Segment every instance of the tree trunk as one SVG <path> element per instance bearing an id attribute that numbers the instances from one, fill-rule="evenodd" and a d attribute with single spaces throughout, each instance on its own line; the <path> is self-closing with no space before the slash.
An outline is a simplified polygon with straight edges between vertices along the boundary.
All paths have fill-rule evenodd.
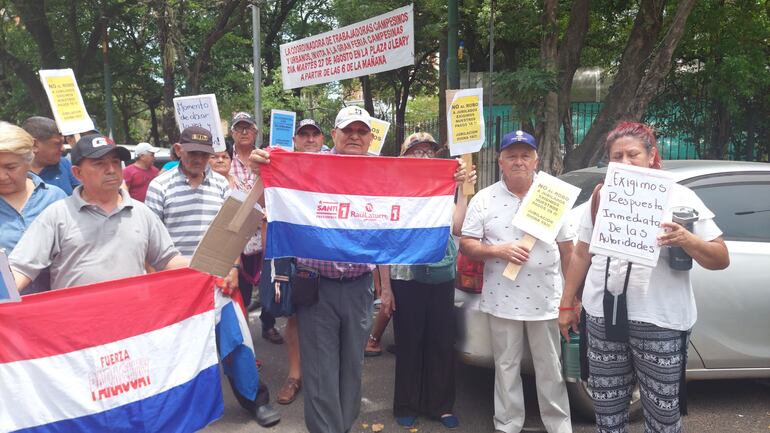
<path id="1" fill-rule="evenodd" d="M 14 0 L 13 2 L 21 17 L 25 27 L 37 44 L 38 52 L 40 57 L 41 69 L 58 69 L 60 66 L 60 60 L 54 42 L 52 34 L 47 18 L 45 3 L 43 0 Z"/>
<path id="2" fill-rule="evenodd" d="M 560 147 L 559 130 L 558 95 L 556 91 L 549 91 L 544 97 L 542 132 L 539 143 L 539 167 L 547 173 L 554 175 L 560 175 L 562 168 L 562 163 Z M 557 50 L 557 17 L 558 0 L 544 0 L 543 23 L 543 38 L 541 44 L 541 58 L 542 66 L 545 70 L 556 74 Z"/>
<path id="3" fill-rule="evenodd" d="M 574 148 L 574 140 L 572 128 L 571 109 L 571 89 L 575 72 L 580 64 L 581 53 L 586 41 L 586 37 L 589 25 L 589 18 L 590 0 L 574 0 L 572 7 L 568 27 L 559 47 L 558 58 L 559 83 L 558 102 L 558 118 L 564 129 L 564 142 L 565 158 Z"/>
<path id="4" fill-rule="evenodd" d="M 730 115 L 727 108 L 723 102 L 717 99 L 713 102 L 711 119 L 714 119 L 710 133 L 710 144 L 706 159 L 724 159 L 728 149 L 731 132 L 730 123 Z"/>
<path id="5" fill-rule="evenodd" d="M 26 96 L 32 104 L 39 115 L 53 117 L 47 96 L 37 74 L 25 63 L 12 54 L 6 51 L 4 47 L 0 46 L 0 63 L 9 65 L 15 74 L 24 85 L 27 91 Z"/>
<path id="6" fill-rule="evenodd" d="M 175 123 L 173 99 L 175 95 L 176 82 L 175 78 L 176 51 L 173 33 L 173 27 L 175 24 L 175 13 L 173 7 L 164 1 L 160 0 L 157 3 L 157 23 L 159 44 L 163 75 L 163 83 L 161 113 L 161 127 L 170 144 L 176 142 L 179 135 L 178 129 Z"/>
<path id="7" fill-rule="evenodd" d="M 565 167 L 568 171 L 595 164 L 603 154 L 603 145 L 607 134 L 621 120 L 632 120 L 639 121 L 663 79 L 670 69 L 672 55 L 681 38 L 686 21 L 694 5 L 695 0 L 684 0 L 679 3 L 676 14 L 663 39 L 659 40 L 663 24 L 663 12 L 666 2 L 662 0 L 642 1 L 621 60 L 618 72 L 602 108 L 580 146 L 575 149 L 565 161 Z M 653 56 L 655 48 L 659 46 L 657 54 Z"/>
<path id="8" fill-rule="evenodd" d="M 244 9 L 245 7 L 241 0 L 230 0 L 220 8 L 221 12 L 214 26 L 204 38 L 187 81 L 187 93 L 191 95 L 195 95 L 200 93 L 202 75 L 207 72 L 210 66 L 212 48 L 222 37 L 232 29 L 238 20 L 231 20 L 235 11 Z"/>
<path id="9" fill-rule="evenodd" d="M 157 105 L 151 102 L 148 103 L 151 121 L 150 135 L 153 142 L 154 146 L 159 147 L 161 142 L 160 139 L 158 120 L 156 112 Z"/>
<path id="10" fill-rule="evenodd" d="M 363 100 L 364 104 L 364 108 L 369 112 L 371 116 L 375 116 L 373 98 L 372 90 L 370 80 L 368 75 L 359 77 L 362 89 Z"/>

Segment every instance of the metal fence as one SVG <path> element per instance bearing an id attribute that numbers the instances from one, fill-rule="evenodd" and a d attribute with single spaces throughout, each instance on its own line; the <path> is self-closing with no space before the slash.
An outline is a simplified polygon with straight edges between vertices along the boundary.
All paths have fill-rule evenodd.
<path id="1" fill-rule="evenodd" d="M 512 106 L 495 106 L 491 116 L 485 111 L 486 141 L 476 160 L 477 170 L 479 175 L 477 187 L 481 189 L 497 181 L 499 177 L 496 152 L 502 135 L 521 128 L 521 118 Z M 705 150 L 698 147 L 697 140 L 684 133 L 675 131 L 671 125 L 678 125 L 680 113 L 675 107 L 671 109 L 650 113 L 643 121 L 655 126 L 658 132 L 659 149 L 663 159 L 702 159 Z M 582 142 L 602 107 L 602 103 L 589 103 L 577 102 L 571 104 L 571 113 L 572 141 L 577 146 Z M 438 117 L 418 122 L 403 125 L 406 136 L 415 131 L 429 132 L 438 139 L 439 125 Z M 741 147 L 733 142 L 726 148 L 725 159 L 744 159 L 746 152 L 736 151 Z M 566 142 L 563 127 L 561 133 L 562 143 Z M 768 147 L 770 153 L 770 143 Z"/>

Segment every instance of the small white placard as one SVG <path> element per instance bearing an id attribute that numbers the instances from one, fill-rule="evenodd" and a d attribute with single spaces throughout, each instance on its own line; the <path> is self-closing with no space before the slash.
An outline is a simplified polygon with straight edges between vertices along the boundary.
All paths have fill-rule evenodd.
<path id="1" fill-rule="evenodd" d="M 226 147 L 216 97 L 214 94 L 202 94 L 204 95 L 187 96 L 174 98 L 174 104 L 176 121 L 178 126 L 181 131 L 188 127 L 195 126 L 201 127 L 207 129 L 212 135 L 214 151 L 219 152 L 224 151 Z"/>

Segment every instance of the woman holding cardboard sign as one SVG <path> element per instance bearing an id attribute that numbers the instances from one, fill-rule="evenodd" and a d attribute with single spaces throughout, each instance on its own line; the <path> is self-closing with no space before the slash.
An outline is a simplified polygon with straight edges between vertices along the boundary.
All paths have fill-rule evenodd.
<path id="1" fill-rule="evenodd" d="M 569 340 L 568 329 L 577 330 L 581 299 L 586 313 L 584 325 L 587 336 L 588 384 L 593 394 L 598 431 L 627 432 L 630 398 L 635 378 L 639 382 L 644 411 L 645 431 L 681 432 L 682 428 L 680 414 L 686 411 L 685 402 L 680 400 L 683 389 L 690 329 L 696 320 L 696 307 L 686 263 L 688 257 L 707 269 L 718 270 L 730 265 L 727 249 L 721 237 L 722 233 L 713 220 L 714 215 L 692 191 L 686 187 L 673 183 L 667 214 L 677 208 L 697 217 L 689 230 L 683 225 L 672 222 L 661 222 L 657 242 L 662 248 L 656 265 L 652 267 L 598 254 L 591 256 L 589 249 L 597 210 L 602 208 L 597 189 L 582 219 L 578 234 L 579 241 L 572 256 L 559 309 L 559 323 L 562 334 Z M 605 145 L 609 161 L 646 168 L 660 169 L 661 163 L 653 131 L 648 125 L 624 121 L 608 134 Z M 584 281 L 582 297 L 577 291 Z"/>

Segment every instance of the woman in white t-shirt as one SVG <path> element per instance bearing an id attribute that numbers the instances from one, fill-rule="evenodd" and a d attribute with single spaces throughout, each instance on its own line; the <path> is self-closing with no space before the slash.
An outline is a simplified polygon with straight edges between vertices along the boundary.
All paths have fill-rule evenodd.
<path id="1" fill-rule="evenodd" d="M 579 241 L 573 252 L 559 309 L 559 324 L 562 334 L 568 339 L 568 328 L 578 329 L 581 302 L 586 314 L 588 382 L 594 402 L 598 432 L 627 432 L 630 397 L 635 380 L 639 383 L 643 405 L 646 431 L 682 432 L 681 415 L 685 409 L 684 401 L 680 402 L 680 392 L 683 388 L 689 334 L 697 315 L 689 271 L 673 269 L 669 264 L 670 248 L 662 248 L 656 267 L 649 267 L 606 256 L 588 254 L 593 226 L 592 206 L 587 206 L 578 234 Z M 721 237 L 722 233 L 713 221 L 714 215 L 690 189 L 675 183 L 671 195 L 670 208 L 683 206 L 695 209 L 700 217 L 694 224 L 692 233 L 677 223 L 662 222 L 658 242 L 662 247 L 680 247 L 702 267 L 712 270 L 725 269 L 729 264 L 728 251 Z M 648 168 L 662 168 L 653 131 L 648 125 L 632 122 L 622 122 L 608 134 L 605 145 L 609 161 Z M 605 322 L 605 312 L 617 320 Z M 582 297 L 578 289 L 584 281 Z"/>

